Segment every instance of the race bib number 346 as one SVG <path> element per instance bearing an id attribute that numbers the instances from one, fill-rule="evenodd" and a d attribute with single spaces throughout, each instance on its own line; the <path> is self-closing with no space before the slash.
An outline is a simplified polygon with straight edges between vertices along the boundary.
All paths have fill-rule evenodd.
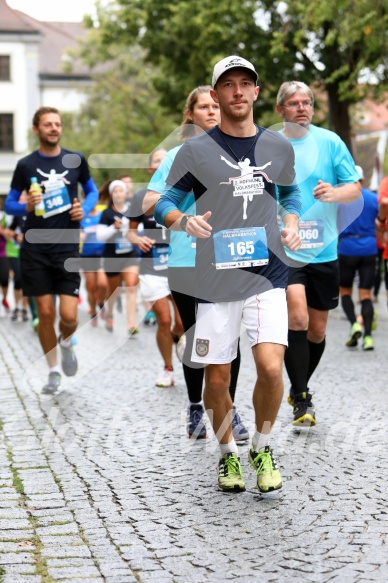
<path id="1" fill-rule="evenodd" d="M 251 228 L 243 228 L 223 230 L 213 235 L 215 258 L 215 265 L 217 269 L 231 269 L 236 268 L 260 266 L 268 264 L 268 250 L 266 233 L 264 227 L 255 227 Z"/>
<path id="2" fill-rule="evenodd" d="M 70 199 L 68 189 L 62 180 L 58 180 L 54 181 L 46 181 L 43 183 L 45 186 L 45 192 L 43 195 L 43 200 L 45 211 L 43 218 L 47 218 L 64 212 L 70 209 L 72 205 Z"/>

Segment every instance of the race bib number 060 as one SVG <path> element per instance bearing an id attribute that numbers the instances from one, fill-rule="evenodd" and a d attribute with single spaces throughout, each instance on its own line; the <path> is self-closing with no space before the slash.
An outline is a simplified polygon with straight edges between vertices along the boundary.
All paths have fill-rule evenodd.
<path id="1" fill-rule="evenodd" d="M 324 225 L 323 220 L 308 220 L 306 221 L 299 221 L 299 232 L 302 242 L 301 249 L 305 249 L 318 248 L 323 246 L 324 242 Z"/>

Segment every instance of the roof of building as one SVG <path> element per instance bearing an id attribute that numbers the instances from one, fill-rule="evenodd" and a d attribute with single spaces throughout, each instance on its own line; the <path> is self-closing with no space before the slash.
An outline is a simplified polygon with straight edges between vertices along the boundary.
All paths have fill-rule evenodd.
<path id="1" fill-rule="evenodd" d="M 40 30 L 32 23 L 30 18 L 25 14 L 17 10 L 12 9 L 5 0 L 0 0 L 0 32 L 17 32 L 36 33 Z"/>
<path id="2" fill-rule="evenodd" d="M 76 47 L 77 40 L 85 36 L 86 32 L 81 22 L 44 22 L 36 20 L 28 15 L 9 7 L 5 0 L 0 0 L 0 39 L 2 33 L 31 33 L 40 34 L 39 43 L 39 72 L 40 76 L 46 78 L 53 77 L 58 78 L 62 77 L 66 78 L 71 77 L 90 77 L 90 69 L 78 60 L 72 60 L 66 55 L 66 51 Z M 71 72 L 65 70 L 65 66 L 71 60 L 72 67 Z"/>

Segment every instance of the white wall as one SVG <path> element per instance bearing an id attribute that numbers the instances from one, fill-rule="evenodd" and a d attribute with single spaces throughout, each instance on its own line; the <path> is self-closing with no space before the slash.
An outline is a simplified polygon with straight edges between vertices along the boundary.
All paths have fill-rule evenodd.
<path id="1" fill-rule="evenodd" d="M 78 87 L 71 83 L 69 87 L 59 87 L 49 86 L 45 84 L 45 85 L 41 87 L 41 95 L 40 99 L 41 105 L 56 107 L 61 112 L 73 112 L 78 111 L 85 102 L 87 98 L 84 92 L 86 87 L 83 85 L 78 85 Z"/>
<path id="2" fill-rule="evenodd" d="M 0 105 L 0 113 L 12 113 L 14 116 L 14 148 L 16 153 L 24 153 L 28 147 L 26 128 L 31 128 L 31 122 L 32 114 L 39 106 L 38 65 L 38 46 L 36 42 L 0 42 L 0 52 L 1 54 L 10 56 L 11 69 L 11 80 L 0 82 L 0 92 L 1 96 Z"/>
<path id="3" fill-rule="evenodd" d="M 14 153 L 0 153 L 0 195 L 7 194 L 14 169 L 18 159 L 29 153 L 28 144 L 28 133 L 32 126 L 32 117 L 36 110 L 41 106 L 45 105 L 55 107 L 64 112 L 78 111 L 87 98 L 84 89 L 91 83 L 86 81 L 79 82 L 65 81 L 39 81 L 39 57 L 38 46 L 39 38 L 32 39 L 24 35 L 15 35 L 10 39 L 0 41 L 0 54 L 10 56 L 11 68 L 11 81 L 0 82 L 0 113 L 9 113 L 14 115 Z"/>

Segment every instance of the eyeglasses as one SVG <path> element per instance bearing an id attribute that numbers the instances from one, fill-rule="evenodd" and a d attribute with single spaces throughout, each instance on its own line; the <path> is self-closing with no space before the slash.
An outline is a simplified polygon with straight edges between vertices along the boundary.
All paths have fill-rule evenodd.
<path id="1" fill-rule="evenodd" d="M 283 104 L 283 106 L 288 108 L 291 109 L 298 109 L 299 106 L 301 106 L 305 109 L 312 107 L 312 103 L 310 100 L 306 100 L 304 101 L 300 101 L 298 102 L 294 101 L 290 102 L 287 104 Z"/>

